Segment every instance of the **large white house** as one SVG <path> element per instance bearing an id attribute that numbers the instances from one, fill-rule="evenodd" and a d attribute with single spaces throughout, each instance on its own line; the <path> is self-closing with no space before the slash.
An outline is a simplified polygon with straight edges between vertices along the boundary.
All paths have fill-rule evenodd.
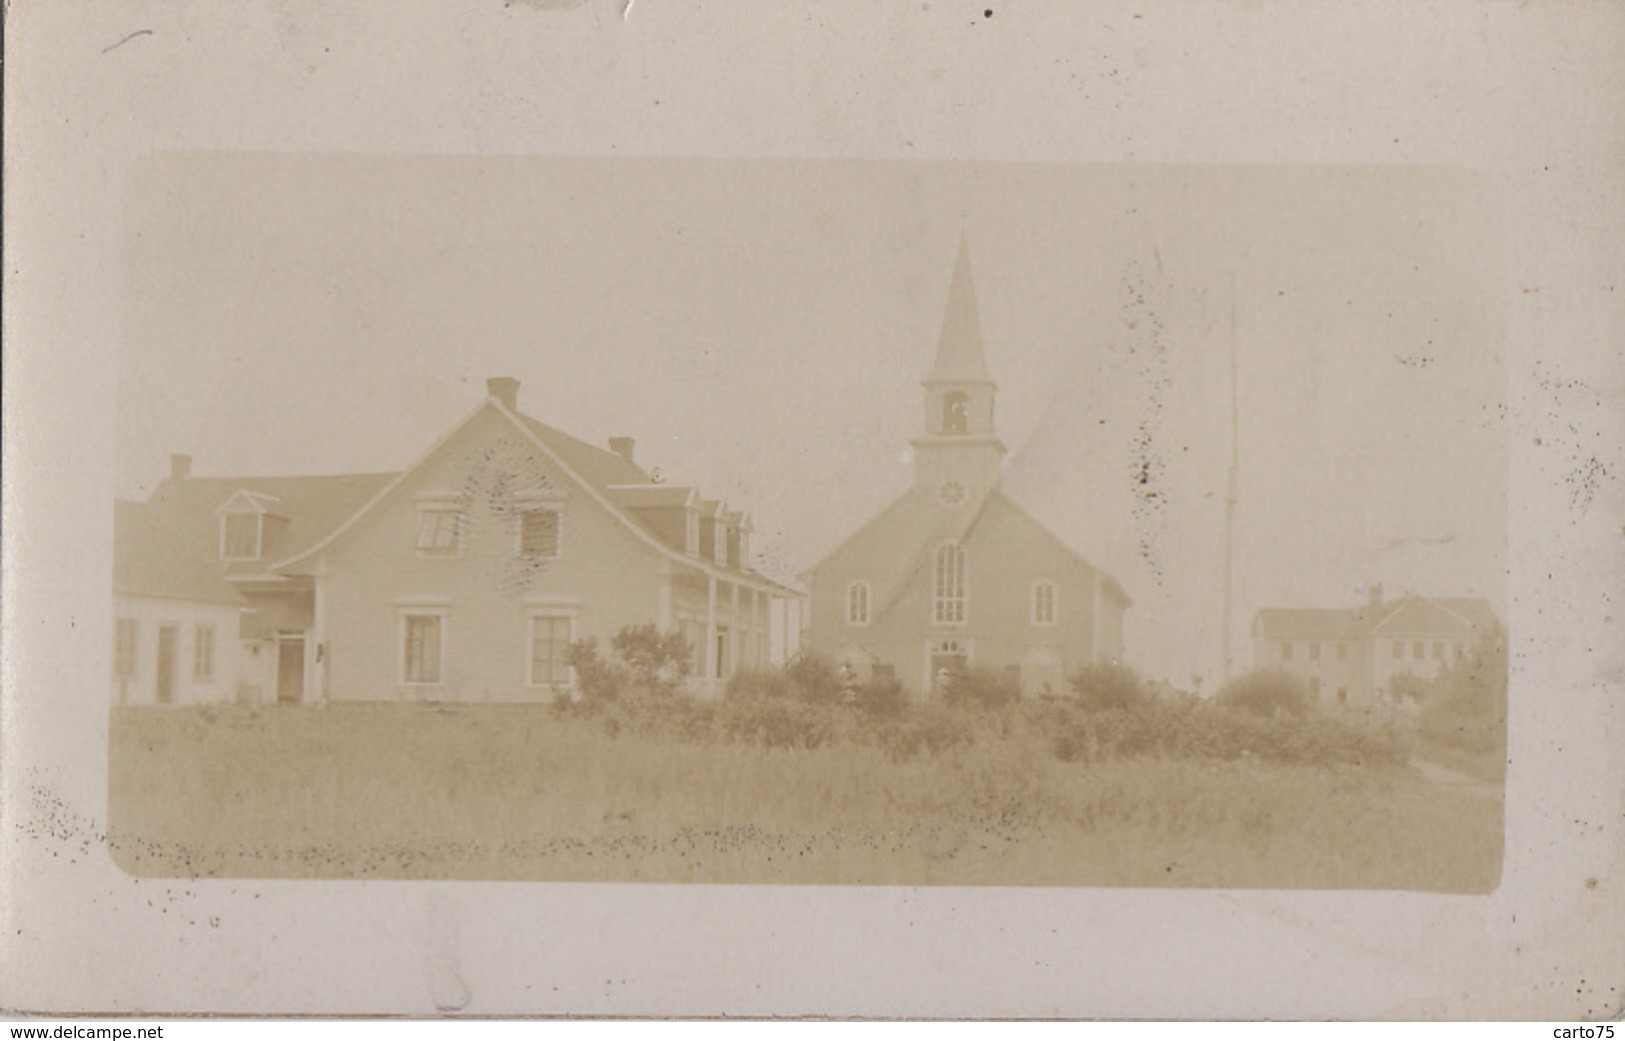
<path id="1" fill-rule="evenodd" d="M 635 462 L 632 438 L 612 438 L 608 449 L 587 444 L 519 412 L 517 380 L 494 377 L 476 408 L 403 472 L 331 476 L 199 477 L 185 456 L 172 457 L 172 471 L 145 503 L 116 502 L 114 702 L 121 705 L 222 701 L 545 700 L 572 686 L 565 654 L 571 642 L 592 636 L 605 643 L 627 625 L 650 624 L 688 638 L 696 692 L 713 694 L 737 667 L 765 664 L 795 642 L 786 605 L 799 596 L 751 567 L 751 518 L 689 488 L 663 485 Z"/>
<path id="2" fill-rule="evenodd" d="M 1382 585 L 1371 586 L 1366 604 L 1352 608 L 1278 608 L 1258 611 L 1252 626 L 1254 667 L 1278 667 L 1303 679 L 1316 701 L 1325 707 L 1378 708 L 1391 702 L 1397 676 L 1429 680 L 1453 663 L 1470 656 L 1481 639 L 1495 632 L 1499 624 L 1489 604 L 1481 599 L 1410 596 L 1384 600 Z"/>

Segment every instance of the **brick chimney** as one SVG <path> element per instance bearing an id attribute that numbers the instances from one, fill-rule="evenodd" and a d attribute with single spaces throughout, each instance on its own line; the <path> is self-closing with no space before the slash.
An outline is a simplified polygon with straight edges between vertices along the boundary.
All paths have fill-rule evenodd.
<path id="1" fill-rule="evenodd" d="M 610 437 L 608 443 L 610 450 L 630 463 L 634 462 L 635 439 L 631 437 L 617 436 Z"/>
<path id="2" fill-rule="evenodd" d="M 1383 599 L 1383 587 L 1381 583 L 1375 583 L 1368 587 L 1368 606 L 1372 609 L 1377 609 L 1382 605 Z"/>
<path id="3" fill-rule="evenodd" d="M 505 407 L 510 410 L 517 410 L 517 397 L 520 385 L 517 379 L 510 377 L 492 377 L 487 379 L 487 387 L 489 396 L 497 400 Z"/>
<path id="4" fill-rule="evenodd" d="M 192 457 L 188 454 L 175 453 L 170 455 L 170 477 L 177 480 L 184 479 L 190 476 L 192 461 Z"/>

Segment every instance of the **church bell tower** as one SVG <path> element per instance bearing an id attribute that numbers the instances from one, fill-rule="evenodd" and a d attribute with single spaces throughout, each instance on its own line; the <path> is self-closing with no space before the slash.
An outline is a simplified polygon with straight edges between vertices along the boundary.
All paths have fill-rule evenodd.
<path id="1" fill-rule="evenodd" d="M 924 436 L 913 440 L 916 485 L 930 489 L 946 507 L 977 502 L 999 482 L 1005 448 L 994 435 L 994 406 L 996 386 L 987 373 L 977 307 L 965 240 L 961 237 L 934 366 L 923 382 L 925 411 Z"/>

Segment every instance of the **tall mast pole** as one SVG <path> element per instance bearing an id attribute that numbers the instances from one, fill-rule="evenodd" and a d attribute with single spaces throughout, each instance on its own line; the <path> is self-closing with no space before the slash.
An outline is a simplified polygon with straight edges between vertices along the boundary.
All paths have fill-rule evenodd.
<path id="1" fill-rule="evenodd" d="M 1223 576 L 1223 681 L 1228 682 L 1232 676 L 1233 666 L 1232 641 L 1234 521 L 1238 490 L 1239 458 L 1239 412 L 1237 382 L 1236 300 L 1237 290 L 1236 272 L 1232 269 L 1229 280 L 1230 311 L 1229 318 L 1230 406 L 1230 435 L 1231 457 L 1227 478 L 1225 505 Z"/>

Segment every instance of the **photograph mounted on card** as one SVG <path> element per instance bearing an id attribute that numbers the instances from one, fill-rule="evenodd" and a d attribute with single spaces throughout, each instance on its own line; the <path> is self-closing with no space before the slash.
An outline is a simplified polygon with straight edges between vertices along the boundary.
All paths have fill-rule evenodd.
<path id="1" fill-rule="evenodd" d="M 14 4 L 6 18 L 3 687 L 0 703 L 0 994 L 27 1010 L 222 1014 L 1414 1019 L 1615 1016 L 1620 965 L 1619 725 L 1620 423 L 1619 11 L 1543 5 L 1074 5 L 627 3 L 349 4 Z"/>
<path id="2" fill-rule="evenodd" d="M 117 863 L 133 875 L 657 882 L 1492 890 L 1500 875 L 1506 736 L 1506 400 L 1496 194 L 1477 177 L 1451 170 L 897 162 L 179 154 L 143 158 L 129 180 L 124 343 L 119 378 L 108 819 Z"/>

